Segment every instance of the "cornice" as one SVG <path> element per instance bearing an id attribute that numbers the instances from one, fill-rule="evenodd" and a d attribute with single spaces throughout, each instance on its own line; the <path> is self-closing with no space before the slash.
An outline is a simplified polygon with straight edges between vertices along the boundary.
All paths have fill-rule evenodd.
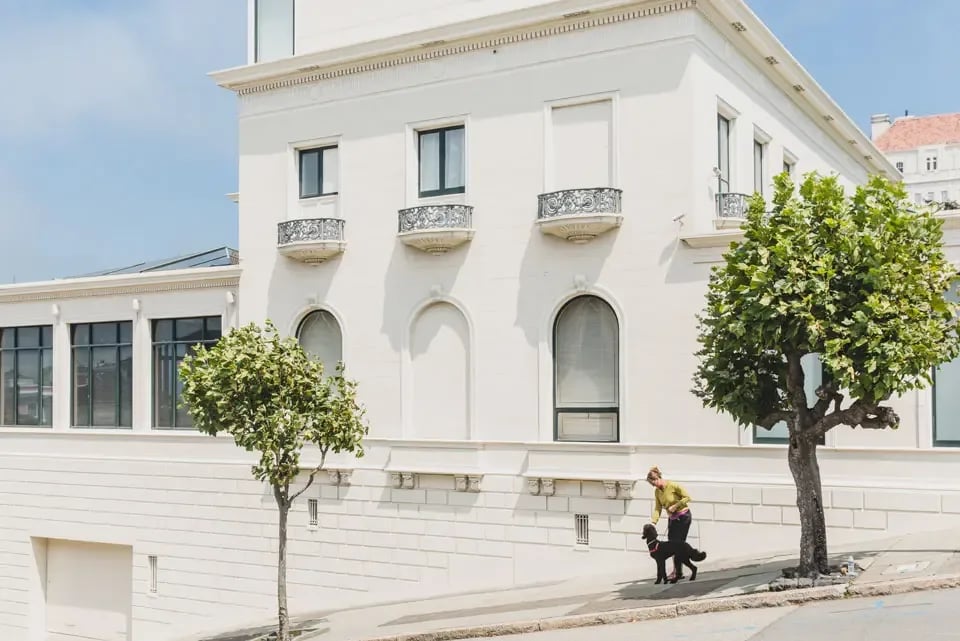
<path id="1" fill-rule="evenodd" d="M 374 71 L 533 40 L 695 8 L 700 0 L 664 0 L 647 2 L 626 2 L 613 9 L 606 8 L 596 12 L 585 10 L 562 15 L 548 15 L 493 27 L 484 33 L 467 35 L 486 20 L 481 20 L 372 43 L 362 47 L 349 47 L 341 51 L 308 53 L 274 62 L 235 68 L 210 74 L 220 86 L 233 90 L 239 95 L 247 95 L 308 84 L 345 76 Z M 431 37 L 445 31 L 443 39 Z M 601 7 L 612 3 L 599 3 Z M 525 18 L 529 12 L 522 12 Z"/>
<path id="2" fill-rule="evenodd" d="M 239 266 L 225 266 L 140 274 L 70 279 L 0 286 L 0 304 L 137 294 L 206 289 L 219 289 L 235 287 L 239 284 L 241 270 Z"/>

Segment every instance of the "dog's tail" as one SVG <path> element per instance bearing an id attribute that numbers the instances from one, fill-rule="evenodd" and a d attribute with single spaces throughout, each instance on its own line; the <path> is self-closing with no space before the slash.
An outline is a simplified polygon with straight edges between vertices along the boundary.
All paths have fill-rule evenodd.
<path id="1" fill-rule="evenodd" d="M 697 562 L 700 562 L 707 558 L 707 552 L 694 549 L 691 554 L 691 559 Z"/>

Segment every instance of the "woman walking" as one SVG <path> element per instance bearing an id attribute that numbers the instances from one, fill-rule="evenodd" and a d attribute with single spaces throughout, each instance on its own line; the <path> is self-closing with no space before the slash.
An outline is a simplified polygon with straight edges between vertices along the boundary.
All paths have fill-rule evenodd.
<path id="1" fill-rule="evenodd" d="M 654 505 L 652 515 L 652 522 L 654 526 L 658 521 L 664 508 L 668 511 L 668 525 L 667 538 L 671 541 L 685 542 L 692 522 L 692 517 L 689 507 L 691 498 L 684 488 L 675 482 L 664 479 L 658 467 L 654 466 L 649 471 L 646 479 L 649 484 L 655 488 L 654 495 Z M 669 580 L 682 579 L 682 565 L 675 560 L 674 571 Z"/>

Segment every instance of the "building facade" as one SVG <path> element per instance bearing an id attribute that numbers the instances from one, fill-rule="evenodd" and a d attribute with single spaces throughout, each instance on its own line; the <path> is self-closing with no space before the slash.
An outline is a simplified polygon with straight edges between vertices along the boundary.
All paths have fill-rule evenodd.
<path id="1" fill-rule="evenodd" d="M 651 464 L 683 483 L 693 496 L 693 540 L 716 558 L 741 554 L 746 540 L 754 552 L 793 549 L 800 532 L 782 431 L 743 431 L 692 396 L 696 324 L 710 270 L 738 232 L 747 193 L 769 192 L 774 173 L 836 173 L 848 187 L 896 170 L 740 0 L 615 1 L 611 0 L 369 0 L 342 5 L 251 0 L 250 64 L 213 74 L 217 82 L 239 95 L 240 265 L 148 275 L 96 277 L 83 286 L 61 282 L 0 288 L 0 322 L 18 350 L 22 327 L 46 327 L 24 362 L 52 363 L 49 394 L 24 391 L 23 413 L 44 421 L 45 398 L 53 398 L 49 426 L 8 424 L 0 429 L 0 498 L 9 517 L 2 526 L 0 632 L 5 639 L 38 639 L 70 629 L 98 638 L 158 641 L 271 615 L 274 606 L 276 513 L 271 494 L 249 476 L 250 456 L 227 439 L 197 435 L 174 406 L 151 400 L 151 389 L 177 386 L 156 359 L 178 355 L 177 326 L 160 321 L 219 317 L 221 328 L 270 319 L 327 364 L 343 358 L 368 410 L 370 432 L 364 458 L 334 457 L 322 482 L 305 494 L 290 517 L 289 593 L 294 612 L 397 596 L 424 596 L 647 567 L 639 529 L 651 518 L 651 489 L 641 482 Z M 896 400 L 903 427 L 891 433 L 831 430 L 820 455 L 832 543 L 960 525 L 960 408 L 951 408 L 949 366 L 932 389 Z M 128 362 L 130 405 L 85 400 L 74 373 L 108 353 Z M 85 590 L 72 576 L 89 567 L 103 567 L 100 591 Z M 215 340 L 215 326 L 202 319 L 189 340 Z M 101 598 L 114 605 L 109 622 L 92 616 Z M 95 342 L 110 331 L 78 325 L 117 322 L 109 344 Z"/>
<path id="2" fill-rule="evenodd" d="M 953 208 L 960 199 L 960 114 L 943 114 L 928 116 L 906 116 L 892 120 L 888 114 L 878 114 L 871 117 L 872 137 L 877 146 L 903 175 L 903 181 L 913 200 L 918 204 L 928 203 L 943 204 Z"/>

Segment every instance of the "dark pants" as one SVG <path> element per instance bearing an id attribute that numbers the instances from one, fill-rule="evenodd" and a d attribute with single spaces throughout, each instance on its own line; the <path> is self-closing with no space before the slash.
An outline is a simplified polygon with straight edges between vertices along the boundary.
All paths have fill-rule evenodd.
<path id="1" fill-rule="evenodd" d="M 671 517 L 668 521 L 667 540 L 672 541 L 685 542 L 692 523 L 692 515 L 689 510 L 675 519 Z M 682 577 L 682 566 L 674 556 L 674 569 L 675 573 L 678 577 Z"/>

